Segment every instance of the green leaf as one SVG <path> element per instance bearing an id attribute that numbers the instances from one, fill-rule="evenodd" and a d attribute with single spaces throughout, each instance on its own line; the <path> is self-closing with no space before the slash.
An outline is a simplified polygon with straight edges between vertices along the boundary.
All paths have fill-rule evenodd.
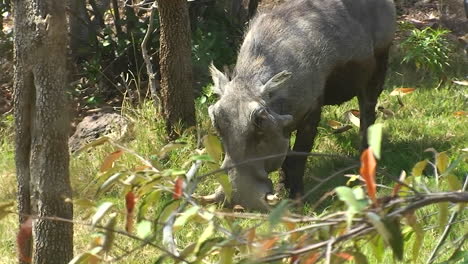
<path id="1" fill-rule="evenodd" d="M 400 227 L 398 220 L 394 219 L 393 220 L 387 219 L 382 219 L 376 214 L 372 212 L 368 212 L 367 215 L 368 219 L 387 244 L 391 247 L 393 252 L 397 259 L 401 260 L 403 257 L 403 239 Z"/>
<path id="2" fill-rule="evenodd" d="M 193 253 L 196 248 L 196 243 L 192 243 L 187 246 L 180 252 L 180 256 L 182 259 L 186 259 L 189 255 Z M 175 259 L 175 264 L 180 263 L 180 261 L 176 260 Z"/>
<path id="3" fill-rule="evenodd" d="M 108 222 L 105 226 L 106 228 L 104 237 L 104 241 L 102 247 L 103 251 L 108 252 L 109 252 L 114 242 L 115 236 L 115 232 L 114 232 L 117 221 L 117 217 L 116 219 L 117 214 L 116 213 L 112 213 Z"/>
<path id="4" fill-rule="evenodd" d="M 416 237 L 413 244 L 412 253 L 412 258 L 414 263 L 417 263 L 418 258 L 420 254 L 421 248 L 423 244 L 424 240 L 424 234 L 423 230 L 419 224 L 418 222 L 417 225 L 419 227 L 413 227 L 414 232 L 415 230 Z"/>
<path id="5" fill-rule="evenodd" d="M 232 185 L 227 174 L 225 173 L 221 173 L 216 177 L 217 181 L 221 184 L 222 187 L 227 201 L 230 202 L 232 197 Z"/>
<path id="6" fill-rule="evenodd" d="M 181 200 L 172 200 L 167 203 L 166 203 L 161 212 L 159 215 L 158 220 L 159 223 L 165 223 L 168 219 L 171 214 L 179 207 L 180 203 Z"/>
<path id="7" fill-rule="evenodd" d="M 370 126 L 369 126 L 367 131 L 368 135 L 368 143 L 372 150 L 376 158 L 379 159 L 381 158 L 381 148 L 382 132 L 383 124 L 374 124 Z"/>
<path id="8" fill-rule="evenodd" d="M 446 152 L 441 152 L 437 154 L 436 155 L 436 165 L 440 173 L 441 174 L 442 174 L 446 171 L 448 167 L 450 162 L 449 163 L 449 158 Z"/>
<path id="9" fill-rule="evenodd" d="M 345 203 L 347 205 L 348 209 L 346 214 L 347 220 L 347 224 L 348 228 L 351 226 L 352 220 L 355 214 L 362 211 L 365 207 L 365 204 L 357 200 L 357 199 L 353 190 L 349 187 L 343 186 L 341 186 L 334 189 L 339 199 Z"/>
<path id="10" fill-rule="evenodd" d="M 462 184 L 458 178 L 454 175 L 453 174 L 449 174 L 445 177 L 447 177 L 447 182 L 448 180 L 449 187 L 451 191 L 457 191 L 461 189 L 462 188 Z"/>
<path id="11" fill-rule="evenodd" d="M 428 163 L 428 159 L 421 161 L 417 163 L 416 163 L 411 172 L 412 176 L 421 176 L 423 171 L 427 165 Z"/>
<path id="12" fill-rule="evenodd" d="M 439 208 L 439 214 L 438 212 L 439 218 L 438 223 L 440 228 L 445 228 L 445 227 L 448 222 L 449 209 L 449 205 L 447 202 L 443 202 L 438 204 Z"/>
<path id="13" fill-rule="evenodd" d="M 174 231 L 176 231 L 183 227 L 189 220 L 196 216 L 198 212 L 200 209 L 201 208 L 197 206 L 193 206 L 188 209 L 179 216 L 177 218 L 174 223 L 173 228 Z"/>
<path id="14" fill-rule="evenodd" d="M 203 144 L 205 147 L 207 152 L 212 158 L 215 162 L 220 163 L 222 157 L 223 149 L 222 151 L 222 146 L 220 141 L 216 136 L 212 135 L 207 135 L 203 137 Z"/>
<path id="15" fill-rule="evenodd" d="M 136 230 L 136 234 L 139 238 L 144 239 L 145 239 L 151 235 L 152 233 L 152 224 L 151 222 L 146 220 L 143 220 L 137 224 Z"/>
<path id="16" fill-rule="evenodd" d="M 101 193 L 107 191 L 112 185 L 114 183 L 127 174 L 122 172 L 117 172 L 111 176 L 98 188 L 97 193 Z"/>
<path id="17" fill-rule="evenodd" d="M 208 155 L 193 155 L 191 158 L 191 160 L 196 161 L 198 160 L 203 161 L 207 161 L 212 162 L 214 161 L 212 157 Z"/>
<path id="18" fill-rule="evenodd" d="M 272 211 L 269 216 L 268 219 L 270 227 L 270 230 L 274 228 L 278 223 L 280 223 L 283 216 L 286 213 L 289 206 L 289 200 L 282 200 Z"/>
<path id="19" fill-rule="evenodd" d="M 219 254 L 220 259 L 218 263 L 221 264 L 232 264 L 233 262 L 235 250 L 235 248 L 231 246 L 227 246 L 222 248 Z"/>
<path id="20" fill-rule="evenodd" d="M 158 154 L 158 156 L 163 156 L 167 153 L 171 151 L 185 146 L 187 144 L 185 143 L 170 143 L 161 148 L 161 149 Z"/>
<path id="21" fill-rule="evenodd" d="M 99 223 L 99 222 L 111 208 L 112 208 L 113 204 L 112 202 L 105 202 L 99 206 L 95 214 L 93 215 L 92 220 L 92 226 L 94 226 Z"/>
<path id="22" fill-rule="evenodd" d="M 376 235 L 371 241 L 371 246 L 373 250 L 374 255 L 378 262 L 381 262 L 385 251 L 385 247 L 384 242 L 382 236 L 378 235 Z"/>
<path id="23" fill-rule="evenodd" d="M 152 207 L 156 205 L 156 201 L 159 201 L 162 192 L 159 190 L 155 190 L 150 193 L 144 196 L 144 198 L 143 198 L 141 203 L 140 201 L 138 208 L 137 221 L 140 221 L 145 215 L 146 214 L 149 207 Z"/>
<path id="24" fill-rule="evenodd" d="M 197 252 L 199 251 L 201 245 L 213 235 L 215 230 L 214 222 L 212 221 L 211 221 L 208 226 L 203 232 L 198 239 L 197 242 L 196 246 L 194 251 Z"/>

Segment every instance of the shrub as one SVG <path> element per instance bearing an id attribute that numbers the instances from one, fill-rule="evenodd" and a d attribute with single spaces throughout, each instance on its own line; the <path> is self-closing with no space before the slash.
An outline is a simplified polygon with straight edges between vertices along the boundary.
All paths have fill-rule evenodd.
<path id="1" fill-rule="evenodd" d="M 411 25 L 412 29 L 409 36 L 401 43 L 401 47 L 405 54 L 401 62 L 415 65 L 417 70 L 429 71 L 436 74 L 440 77 L 444 77 L 446 71 L 446 67 L 450 67 L 450 53 L 453 51 L 447 39 L 447 34 L 451 31 L 440 28 L 435 29 L 431 28 L 418 29 Z"/>

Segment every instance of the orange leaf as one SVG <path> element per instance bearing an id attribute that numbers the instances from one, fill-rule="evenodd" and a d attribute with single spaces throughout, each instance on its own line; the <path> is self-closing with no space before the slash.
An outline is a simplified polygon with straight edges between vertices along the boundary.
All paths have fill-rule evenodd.
<path id="1" fill-rule="evenodd" d="M 303 264 L 312 264 L 316 263 L 319 258 L 321 254 L 317 252 L 315 252 L 310 254 L 309 254 L 305 260 L 304 262 L 303 260 Z"/>
<path id="2" fill-rule="evenodd" d="M 29 254 L 30 241 L 32 237 L 32 219 L 33 218 L 29 217 L 20 225 L 20 229 L 17 235 L 17 244 L 19 255 L 20 260 L 24 262 L 31 263 L 31 257 Z"/>
<path id="3" fill-rule="evenodd" d="M 177 200 L 178 198 L 179 200 L 183 193 L 183 191 L 184 179 L 182 177 L 178 177 L 176 180 L 174 188 L 174 191 L 173 198 Z"/>
<path id="4" fill-rule="evenodd" d="M 124 151 L 120 149 L 116 151 L 107 156 L 102 164 L 100 168 L 100 172 L 104 172 L 113 167 L 113 165 L 114 161 L 118 159 L 123 153 Z"/>
<path id="5" fill-rule="evenodd" d="M 335 255 L 345 260 L 350 261 L 354 259 L 354 256 L 349 254 L 345 252 L 338 252 L 340 253 L 336 253 Z"/>
<path id="6" fill-rule="evenodd" d="M 415 92 L 415 88 L 397 88 L 393 90 L 390 94 L 390 96 L 402 96 L 406 94 L 412 93 L 414 90 Z"/>
<path id="7" fill-rule="evenodd" d="M 133 226 L 133 222 L 134 210 L 136 201 L 136 197 L 134 193 L 130 191 L 130 192 L 127 193 L 125 197 L 127 214 L 126 217 L 126 224 L 125 228 L 127 232 L 132 232 Z"/>
<path id="8" fill-rule="evenodd" d="M 468 116 L 468 112 L 462 111 L 457 111 L 452 115 L 461 117 L 464 116 Z"/>
<path id="9" fill-rule="evenodd" d="M 262 251 L 266 251 L 272 248 L 279 239 L 278 237 L 273 237 L 273 238 L 266 240 L 263 242 L 261 247 L 262 249 Z"/>
<path id="10" fill-rule="evenodd" d="M 361 155 L 361 163 L 360 174 L 361 176 L 364 180 L 366 184 L 366 187 L 368 195 L 373 202 L 374 205 L 378 205 L 377 199 L 376 196 L 376 185 L 375 181 L 376 171 L 376 166 L 377 164 L 371 148 L 370 147 L 363 151 Z"/>

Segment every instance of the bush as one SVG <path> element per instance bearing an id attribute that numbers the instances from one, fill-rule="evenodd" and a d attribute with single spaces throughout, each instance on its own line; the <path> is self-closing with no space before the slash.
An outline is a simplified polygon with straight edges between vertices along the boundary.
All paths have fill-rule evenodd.
<path id="1" fill-rule="evenodd" d="M 401 62 L 415 65 L 417 70 L 429 71 L 438 75 L 440 78 L 445 76 L 447 68 L 445 67 L 450 67 L 450 53 L 452 52 L 452 48 L 447 39 L 447 34 L 451 31 L 440 28 L 435 29 L 431 28 L 418 29 L 411 25 L 412 29 L 409 36 L 400 45 L 405 54 Z"/>

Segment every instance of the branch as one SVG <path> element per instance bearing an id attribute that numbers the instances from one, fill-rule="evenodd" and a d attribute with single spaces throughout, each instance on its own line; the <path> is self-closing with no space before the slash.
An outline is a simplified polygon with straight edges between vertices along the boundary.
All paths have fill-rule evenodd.
<path id="1" fill-rule="evenodd" d="M 376 230 L 370 224 L 364 223 L 366 224 L 360 224 L 343 235 L 313 244 L 294 250 L 289 250 L 279 253 L 274 254 L 258 260 L 258 263 L 268 263 L 290 257 L 304 254 L 314 250 L 326 248 L 331 243 L 336 244 L 353 238 L 362 236 Z M 400 217 L 428 205 L 445 202 L 460 203 L 464 203 L 468 202 L 468 192 L 444 192 L 442 193 L 437 193 L 411 198 L 414 202 L 405 207 L 396 210 L 388 214 L 387 217 Z M 407 200 L 400 200 L 400 203 L 407 202 Z"/>
<path id="2" fill-rule="evenodd" d="M 158 95 L 159 85 L 156 79 L 156 75 L 153 70 L 153 67 L 151 62 L 151 58 L 148 53 L 147 48 L 147 43 L 153 31 L 153 27 L 154 15 L 157 9 L 157 4 L 155 0 L 151 7 L 151 11 L 149 19 L 148 27 L 144 38 L 141 45 L 142 55 L 146 65 L 147 74 L 149 79 L 150 89 L 155 108 L 158 109 L 160 102 Z"/>

